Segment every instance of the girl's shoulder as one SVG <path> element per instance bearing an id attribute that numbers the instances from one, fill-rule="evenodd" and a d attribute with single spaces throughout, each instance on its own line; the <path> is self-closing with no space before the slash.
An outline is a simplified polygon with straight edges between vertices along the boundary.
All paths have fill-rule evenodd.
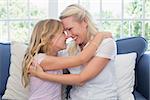
<path id="1" fill-rule="evenodd" d="M 34 61 L 35 59 L 38 63 L 39 64 L 40 64 L 42 60 L 43 60 L 46 55 L 45 53 L 39 53 L 34 57 Z"/>

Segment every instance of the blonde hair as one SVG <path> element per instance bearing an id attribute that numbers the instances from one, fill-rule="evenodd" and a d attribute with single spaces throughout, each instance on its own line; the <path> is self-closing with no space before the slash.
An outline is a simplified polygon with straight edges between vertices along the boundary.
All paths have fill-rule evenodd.
<path id="1" fill-rule="evenodd" d="M 92 21 L 91 14 L 90 16 L 89 12 L 80 6 L 75 4 L 71 4 L 73 5 L 70 5 L 64 9 L 59 18 L 62 19 L 72 16 L 74 17 L 77 22 L 82 22 L 84 20 L 88 21 L 87 22 L 87 35 L 92 36 L 90 35 L 95 35 L 98 31 L 98 30 L 95 25 Z"/>
<path id="2" fill-rule="evenodd" d="M 90 38 L 90 37 L 95 35 L 98 31 L 98 30 L 95 25 L 92 21 L 91 14 L 90 16 L 89 12 L 80 6 L 75 4 L 71 4 L 73 5 L 70 5 L 64 9 L 59 18 L 62 19 L 72 16 L 73 16 L 76 21 L 78 22 L 82 22 L 84 20 L 88 21 L 87 22 L 87 37 Z M 73 52 L 77 52 L 76 51 L 79 47 L 73 43 L 73 45 L 67 50 L 69 50 L 69 54 L 71 55 L 77 54 Z M 72 54 L 71 53 L 72 51 Z"/>
<path id="3" fill-rule="evenodd" d="M 29 81 L 28 70 L 33 60 L 34 56 L 36 56 L 38 52 L 39 53 L 44 53 L 48 54 L 51 49 L 50 47 L 51 41 L 51 40 L 54 36 L 55 34 L 59 34 L 63 32 L 63 26 L 60 21 L 52 19 L 48 19 L 40 21 L 35 25 L 35 26 L 31 36 L 31 39 L 28 47 L 25 54 L 22 65 L 23 66 L 22 73 L 22 82 L 25 88 L 28 85 Z"/>

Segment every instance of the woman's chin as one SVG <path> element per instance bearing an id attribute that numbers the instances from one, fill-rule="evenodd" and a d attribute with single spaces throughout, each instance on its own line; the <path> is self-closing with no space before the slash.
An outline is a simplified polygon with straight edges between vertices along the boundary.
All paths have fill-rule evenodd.
<path id="1" fill-rule="evenodd" d="M 75 40 L 76 44 L 79 44 L 77 45 L 81 44 L 80 41 L 76 40 L 76 42 Z"/>
<path id="2" fill-rule="evenodd" d="M 78 38 L 75 40 L 76 44 L 80 45 L 78 44 L 82 44 L 82 40 Z"/>

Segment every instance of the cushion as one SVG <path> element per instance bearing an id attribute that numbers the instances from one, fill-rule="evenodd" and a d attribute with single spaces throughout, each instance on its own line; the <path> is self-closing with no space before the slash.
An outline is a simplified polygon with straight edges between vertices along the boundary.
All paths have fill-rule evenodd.
<path id="1" fill-rule="evenodd" d="M 5 99 L 12 99 L 23 100 L 27 100 L 29 88 L 27 87 L 28 88 L 24 88 L 21 81 L 22 69 L 22 63 L 25 52 L 25 51 L 27 47 L 25 44 L 17 42 L 12 42 L 11 45 L 11 61 L 10 68 L 9 73 L 10 71 L 10 76 L 9 76 L 7 84 L 5 93 L 2 98 Z"/>
<path id="2" fill-rule="evenodd" d="M 136 67 L 137 79 L 138 77 L 136 91 L 140 93 L 142 93 L 142 94 L 145 98 L 149 100 L 150 99 L 149 94 L 150 96 L 150 80 L 149 82 L 150 78 L 150 73 L 149 75 L 150 69 L 150 52 L 149 54 L 147 53 L 148 54 L 144 53 L 146 54 L 142 55 L 141 59 L 139 61 L 137 66 Z"/>
<path id="3" fill-rule="evenodd" d="M 135 100 L 146 100 L 148 99 L 144 99 L 146 98 L 139 93 L 140 92 L 134 91 Z"/>
<path id="4" fill-rule="evenodd" d="M 9 74 L 10 59 L 10 44 L 8 43 L 0 43 L 0 95 L 2 96 L 4 93 L 7 81 Z"/>
<path id="5" fill-rule="evenodd" d="M 135 73 L 134 71 L 136 59 L 136 53 L 128 53 L 126 54 L 121 54 L 116 56 L 115 62 L 116 70 L 117 86 L 118 87 L 117 91 L 119 96 L 119 100 L 134 100 L 134 97 L 132 93 L 133 92 L 135 77 Z"/>

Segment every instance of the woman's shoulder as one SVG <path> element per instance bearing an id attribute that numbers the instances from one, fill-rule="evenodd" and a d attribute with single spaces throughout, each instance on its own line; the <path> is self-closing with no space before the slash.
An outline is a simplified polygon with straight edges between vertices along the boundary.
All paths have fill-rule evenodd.
<path id="1" fill-rule="evenodd" d="M 103 56 L 105 56 L 106 58 L 106 56 L 113 59 L 116 54 L 117 51 L 116 44 L 115 40 L 112 38 L 106 38 L 106 40 L 105 38 L 99 46 L 96 52 L 96 55 Z"/>
<path id="2" fill-rule="evenodd" d="M 112 38 L 105 38 L 99 46 L 99 48 L 103 46 L 109 46 L 116 45 L 116 43 L 114 39 Z"/>
<path id="3" fill-rule="evenodd" d="M 114 42 L 116 41 L 112 38 L 107 38 L 103 39 L 102 43 L 105 43 L 108 42 L 106 43 L 110 42 Z"/>

